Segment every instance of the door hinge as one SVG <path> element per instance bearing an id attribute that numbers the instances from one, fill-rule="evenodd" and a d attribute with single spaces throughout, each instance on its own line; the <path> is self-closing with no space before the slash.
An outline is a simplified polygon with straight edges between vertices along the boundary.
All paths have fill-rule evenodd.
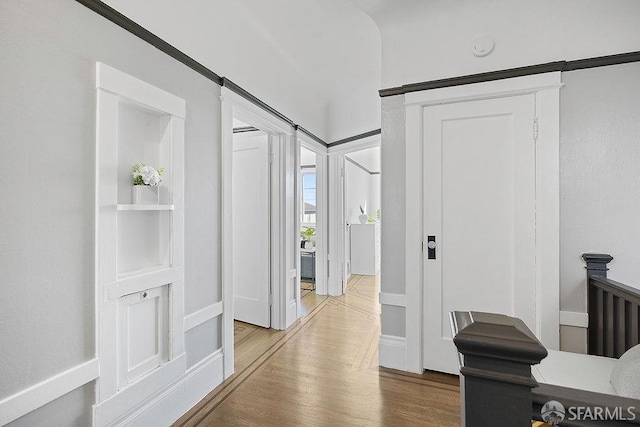
<path id="1" fill-rule="evenodd" d="M 273 303 L 273 296 L 270 292 L 268 299 L 270 307 Z"/>
<path id="2" fill-rule="evenodd" d="M 538 118 L 534 118 L 533 125 L 533 137 L 535 141 L 536 139 L 537 141 L 539 132 L 538 128 L 539 128 L 538 122 Z"/>

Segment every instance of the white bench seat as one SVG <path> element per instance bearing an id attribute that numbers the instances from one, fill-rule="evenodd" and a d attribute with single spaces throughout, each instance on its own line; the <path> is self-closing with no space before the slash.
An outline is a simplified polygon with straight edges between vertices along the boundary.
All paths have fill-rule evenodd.
<path id="1" fill-rule="evenodd" d="M 591 355 L 552 350 L 548 350 L 548 356 L 538 365 L 532 366 L 532 374 L 538 382 L 570 388 L 579 389 L 593 392 L 616 395 L 616 392 L 610 382 L 611 372 L 618 359 Z"/>

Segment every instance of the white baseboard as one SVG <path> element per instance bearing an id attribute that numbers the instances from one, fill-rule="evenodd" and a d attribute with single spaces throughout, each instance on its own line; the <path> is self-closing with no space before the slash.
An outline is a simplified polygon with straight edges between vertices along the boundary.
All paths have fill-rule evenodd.
<path id="1" fill-rule="evenodd" d="M 97 359 L 93 359 L 65 371 L 8 397 L 4 399 L 0 400 L 0 425 L 4 425 L 21 417 L 33 411 L 94 380 L 98 377 L 99 368 Z"/>
<path id="2" fill-rule="evenodd" d="M 223 381 L 223 353 L 219 349 L 188 370 L 179 378 L 165 387 L 161 388 L 148 399 L 115 419 L 109 416 L 98 406 L 94 407 L 94 426 L 112 425 L 135 426 L 145 425 L 162 426 L 169 426 L 196 404 Z"/>
<path id="3" fill-rule="evenodd" d="M 224 379 L 223 358 L 222 350 L 218 350 L 188 370 L 186 374 L 185 382 L 185 386 L 187 410 L 194 406 L 216 387 L 221 384 Z"/>
<path id="4" fill-rule="evenodd" d="M 401 370 L 407 370 L 406 345 L 406 337 L 401 337 L 386 335 L 381 335 L 379 343 L 379 365 L 384 367 Z"/>
<path id="5" fill-rule="evenodd" d="M 587 328 L 588 326 L 588 314 L 586 313 L 575 312 L 565 311 L 560 311 L 559 324 L 562 326 L 569 326 Z"/>

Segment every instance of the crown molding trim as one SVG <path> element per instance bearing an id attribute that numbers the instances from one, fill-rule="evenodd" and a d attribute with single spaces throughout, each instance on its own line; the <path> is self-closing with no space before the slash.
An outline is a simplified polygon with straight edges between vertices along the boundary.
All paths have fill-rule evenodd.
<path id="1" fill-rule="evenodd" d="M 420 91 L 484 82 L 558 71 L 566 72 L 583 69 L 621 64 L 640 61 L 640 51 L 637 51 L 597 57 L 567 61 L 558 61 L 514 68 L 448 78 L 408 84 L 396 87 L 383 89 L 379 90 L 380 97 L 385 97 L 410 93 Z"/>

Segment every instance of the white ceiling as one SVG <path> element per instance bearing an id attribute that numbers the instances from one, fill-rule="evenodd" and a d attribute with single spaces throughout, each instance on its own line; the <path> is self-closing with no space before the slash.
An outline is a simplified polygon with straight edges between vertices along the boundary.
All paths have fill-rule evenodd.
<path id="1" fill-rule="evenodd" d="M 315 152 L 312 151 L 303 147 L 301 147 L 300 154 L 301 159 L 300 160 L 300 165 L 303 166 L 315 166 L 316 164 L 316 156 Z"/>
<path id="2" fill-rule="evenodd" d="M 380 165 L 381 161 L 380 156 L 380 147 L 373 147 L 371 148 L 365 149 L 350 153 L 346 154 L 346 156 L 364 167 L 371 172 L 381 172 Z"/>

